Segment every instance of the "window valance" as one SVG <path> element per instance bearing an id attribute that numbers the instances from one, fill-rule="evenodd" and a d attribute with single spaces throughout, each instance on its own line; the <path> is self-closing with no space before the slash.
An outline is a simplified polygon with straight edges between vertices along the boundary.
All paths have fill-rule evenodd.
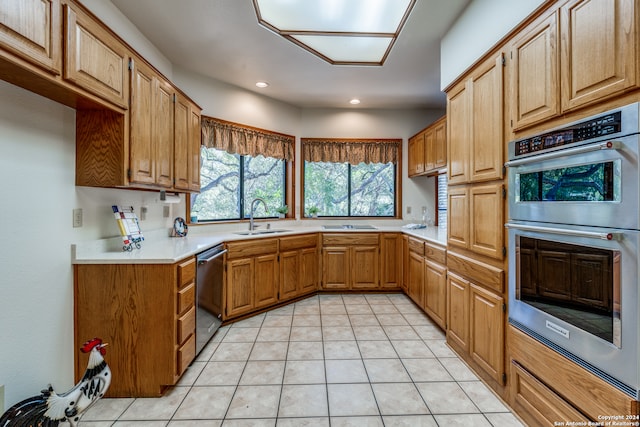
<path id="1" fill-rule="evenodd" d="M 362 163 L 398 163 L 399 159 L 400 148 L 402 144 L 402 139 L 339 139 L 317 138 L 301 138 L 302 146 L 303 160 L 313 162 L 323 162 L 346 163 L 354 165 Z"/>
<path id="2" fill-rule="evenodd" d="M 224 150 L 230 153 L 235 154 L 255 156 L 261 155 L 274 158 L 283 159 L 290 161 L 294 160 L 295 137 L 293 136 L 247 126 L 214 118 L 202 116 L 202 125 L 203 143 L 206 147 Z"/>

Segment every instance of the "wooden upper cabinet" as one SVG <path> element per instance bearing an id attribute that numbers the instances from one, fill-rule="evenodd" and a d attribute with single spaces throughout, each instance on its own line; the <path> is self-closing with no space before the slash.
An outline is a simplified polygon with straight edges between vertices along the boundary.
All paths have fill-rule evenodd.
<path id="1" fill-rule="evenodd" d="M 174 185 L 176 189 L 186 190 L 190 189 L 190 182 L 189 165 L 191 144 L 189 139 L 190 133 L 191 119 L 189 102 L 182 96 L 177 94 L 174 111 L 174 169 L 174 177 L 175 181 Z"/>
<path id="2" fill-rule="evenodd" d="M 446 167 L 447 163 L 447 142 L 446 121 L 446 117 L 443 117 L 434 124 L 434 143 L 432 149 L 427 152 L 427 157 L 433 159 L 433 168 L 436 169 Z"/>
<path id="3" fill-rule="evenodd" d="M 108 30 L 71 3 L 64 4 L 64 24 L 65 34 L 64 41 L 65 57 L 63 77 L 80 87 L 118 106 L 126 109 L 128 105 L 128 62 L 131 55 L 126 46 L 121 42 Z"/>
<path id="4" fill-rule="evenodd" d="M 563 5 L 560 10 L 561 16 L 561 68 L 562 108 L 566 111 L 618 93 L 637 85 L 637 38 L 635 0 L 572 0 Z"/>
<path id="5" fill-rule="evenodd" d="M 470 139 L 471 143 L 470 164 L 470 182 L 476 182 L 503 178 L 503 154 L 504 150 L 503 133 L 504 122 L 503 107 L 503 56 L 500 52 L 495 58 L 491 58 L 477 68 L 469 80 L 471 93 L 470 116 L 471 130 Z"/>
<path id="6" fill-rule="evenodd" d="M 424 167 L 425 171 L 432 170 L 435 168 L 434 156 L 435 144 L 435 133 L 433 128 L 428 128 L 424 133 Z"/>
<path id="7" fill-rule="evenodd" d="M 421 132 L 408 140 L 408 174 L 410 177 L 420 175 L 425 171 L 424 157 L 425 150 L 424 137 L 424 133 Z"/>
<path id="8" fill-rule="evenodd" d="M 0 46 L 27 61 L 51 73 L 58 75 L 61 71 L 61 11 L 60 0 L 1 0 L 0 5 Z"/>
<path id="9" fill-rule="evenodd" d="M 200 192 L 201 185 L 200 182 L 200 154 L 202 141 L 201 120 L 201 110 L 196 104 L 190 103 L 189 118 L 190 116 L 188 137 L 189 141 L 188 159 L 189 189 L 192 192 Z"/>
<path id="10" fill-rule="evenodd" d="M 129 148 L 130 162 L 129 180 L 133 183 L 155 184 L 155 164 L 153 135 L 154 131 L 153 119 L 154 113 L 156 85 L 156 77 L 154 71 L 142 61 L 132 60 L 131 81 L 130 123 L 131 127 Z"/>
<path id="11" fill-rule="evenodd" d="M 458 186 L 454 187 L 449 187 L 447 193 L 448 200 L 447 219 L 447 244 L 467 249 L 469 248 L 469 188 L 466 186 Z"/>
<path id="12" fill-rule="evenodd" d="M 152 142 L 155 147 L 154 159 L 156 166 L 156 173 L 155 182 L 159 187 L 169 188 L 173 187 L 174 171 L 174 89 L 166 80 L 156 79 L 155 88 L 155 106 L 152 119 L 154 128 Z"/>
<path id="13" fill-rule="evenodd" d="M 468 94 L 469 94 L 467 81 L 462 81 L 447 93 L 447 137 L 448 181 L 449 185 L 463 183 L 469 181 L 469 122 L 470 116 Z"/>
<path id="14" fill-rule="evenodd" d="M 503 259 L 504 255 L 504 220 L 503 209 L 504 201 L 503 186 L 501 182 L 496 184 L 478 185 L 472 186 L 469 191 L 469 218 L 470 222 L 469 249 L 477 253 L 485 255 L 497 259 Z"/>
<path id="15" fill-rule="evenodd" d="M 560 88 L 558 74 L 559 59 L 557 13 L 555 10 L 551 15 L 542 17 L 523 30 L 512 43 L 510 51 L 510 57 L 512 65 L 511 90 L 513 130 L 517 130 L 524 127 L 553 117 L 560 113 Z"/>

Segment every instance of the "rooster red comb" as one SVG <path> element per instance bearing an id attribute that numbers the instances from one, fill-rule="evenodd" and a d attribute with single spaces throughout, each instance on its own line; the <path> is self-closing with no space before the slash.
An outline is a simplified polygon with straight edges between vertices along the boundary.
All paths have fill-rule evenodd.
<path id="1" fill-rule="evenodd" d="M 99 346 L 102 344 L 102 339 L 96 337 L 92 339 L 85 342 L 81 348 L 82 353 L 87 353 L 91 351 L 94 347 Z"/>

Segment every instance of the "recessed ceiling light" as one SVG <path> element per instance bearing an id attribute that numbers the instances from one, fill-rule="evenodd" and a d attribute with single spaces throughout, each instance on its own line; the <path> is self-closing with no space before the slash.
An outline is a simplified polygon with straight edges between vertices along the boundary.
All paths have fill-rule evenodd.
<path id="1" fill-rule="evenodd" d="M 355 98 L 349 101 L 351 105 L 356 105 L 360 104 L 361 101 L 359 99 Z"/>
<path id="2" fill-rule="evenodd" d="M 252 0 L 259 23 L 270 30 L 305 49 L 333 65 L 382 65 L 387 57 L 392 47 L 417 0 L 316 0 L 312 1 L 270 0 Z"/>
<path id="3" fill-rule="evenodd" d="M 258 88 L 265 88 L 269 86 L 270 85 L 266 82 L 260 81 L 255 84 Z"/>

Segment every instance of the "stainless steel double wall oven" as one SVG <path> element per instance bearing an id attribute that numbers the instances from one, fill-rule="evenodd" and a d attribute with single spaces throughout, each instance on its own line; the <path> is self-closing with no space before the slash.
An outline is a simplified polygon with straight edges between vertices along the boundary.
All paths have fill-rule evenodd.
<path id="1" fill-rule="evenodd" d="M 509 301 L 509 320 L 511 324 L 583 366 L 636 399 L 640 398 L 639 324 L 638 253 L 640 238 L 639 152 L 640 138 L 640 111 L 638 102 L 630 105 L 559 127 L 509 144 L 508 178 L 509 182 Z"/>

